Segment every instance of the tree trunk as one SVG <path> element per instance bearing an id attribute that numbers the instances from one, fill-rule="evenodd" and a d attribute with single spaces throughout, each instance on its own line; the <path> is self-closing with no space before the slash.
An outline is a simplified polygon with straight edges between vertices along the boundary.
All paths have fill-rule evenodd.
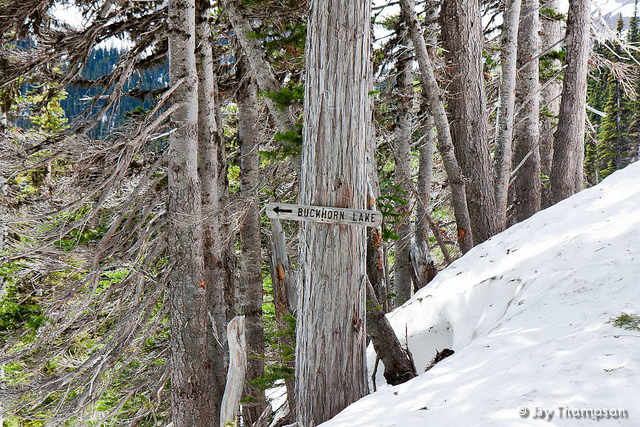
<path id="1" fill-rule="evenodd" d="M 407 46 L 398 58 L 396 65 L 397 75 L 396 79 L 397 85 L 397 114 L 395 132 L 395 139 L 393 151 L 395 162 L 394 175 L 395 183 L 404 194 L 399 196 L 405 200 L 406 204 L 396 203 L 396 211 L 402 215 L 401 222 L 397 228 L 396 233 L 400 238 L 394 242 L 394 292 L 397 298 L 394 302 L 394 306 L 399 306 L 410 299 L 412 287 L 410 255 L 411 247 L 411 223 L 410 219 L 411 211 L 409 201 L 411 197 L 411 156 L 413 101 L 413 56 L 409 50 L 410 40 L 407 35 L 403 37 L 402 45 Z M 406 32 L 404 22 L 397 29 L 401 32 Z"/>
<path id="2" fill-rule="evenodd" d="M 429 224 L 426 215 L 430 215 L 431 195 L 431 188 L 433 168 L 433 151 L 435 134 L 433 117 L 429 112 L 427 99 L 423 97 L 421 102 L 422 130 L 422 142 L 419 147 L 419 164 L 417 184 L 417 196 L 423 203 L 418 202 L 416 206 L 415 236 L 416 246 L 422 246 L 423 242 L 429 248 Z"/>
<path id="3" fill-rule="evenodd" d="M 448 87 L 447 108 L 451 122 L 451 134 L 456 156 L 465 179 L 468 207 L 474 244 L 479 244 L 501 230 L 496 213 L 496 205 L 488 137 L 488 130 L 482 61 L 483 38 L 482 20 L 478 0 L 445 0 L 442 5 L 441 18 L 443 45 L 446 51 L 447 68 L 452 79 Z"/>
<path id="4" fill-rule="evenodd" d="M 367 326 L 367 333 L 370 337 L 376 354 L 383 363 L 384 367 L 384 377 L 388 384 L 393 385 L 401 384 L 417 376 L 417 372 L 413 362 L 403 348 L 383 310 L 382 305 L 377 299 L 373 287 L 368 282 L 367 296 L 373 307 L 367 310 L 366 316 Z"/>
<path id="5" fill-rule="evenodd" d="M 504 9 L 504 20 L 502 25 L 501 56 L 501 72 L 499 96 L 499 104 L 496 123 L 496 135 L 494 160 L 496 205 L 495 211 L 498 231 L 506 229 L 506 214 L 508 203 L 508 197 L 509 180 L 511 171 L 513 130 L 515 101 L 517 50 L 518 31 L 520 16 L 521 0 L 507 0 Z"/>
<path id="6" fill-rule="evenodd" d="M 444 166 L 451 186 L 452 200 L 458 231 L 458 240 L 462 253 L 466 252 L 472 248 L 474 243 L 465 187 L 465 181 L 461 169 L 455 156 L 448 119 L 441 98 L 441 92 L 436 80 L 416 12 L 414 0 L 400 0 L 400 4 L 409 29 L 421 73 L 420 80 L 427 97 L 436 124 L 438 139 L 438 149 L 443 159 Z"/>
<path id="7" fill-rule="evenodd" d="M 245 203 L 245 215 L 240 227 L 241 250 L 239 255 L 240 275 L 240 299 L 241 313 L 246 317 L 246 339 L 248 355 L 246 381 L 249 382 L 264 375 L 264 362 L 261 357 L 264 353 L 264 343 L 262 313 L 263 294 L 260 222 L 259 187 L 260 183 L 259 168 L 259 136 L 255 125 L 259 123 L 256 86 L 244 60 L 240 60 L 238 71 L 241 83 L 237 96 L 239 128 L 238 135 L 241 156 L 240 167 L 242 197 Z M 243 405 L 244 419 L 251 425 L 257 421 L 266 405 L 264 390 L 245 385 L 244 396 L 252 401 Z"/>
<path id="8" fill-rule="evenodd" d="M 584 132 L 586 111 L 587 65 L 590 49 L 590 0 L 570 0 L 569 5 L 566 41 L 566 59 L 567 67 L 565 71 L 563 89 L 558 122 L 558 129 L 555 134 L 553 160 L 551 179 L 551 203 L 556 203 L 580 191 L 583 187 Z"/>
<path id="9" fill-rule="evenodd" d="M 539 153 L 540 151 L 540 165 L 541 173 L 548 178 L 551 174 L 553 154 L 553 141 L 559 112 L 562 89 L 562 80 L 557 78 L 550 82 L 543 81 L 544 85 L 540 97 L 545 113 L 541 119 L 540 138 Z M 550 49 L 560 41 L 563 37 L 560 19 L 553 15 L 541 13 L 542 22 L 541 23 L 542 30 L 541 47 L 541 51 L 545 52 Z M 550 193 L 547 181 L 546 185 L 542 187 L 541 207 L 546 207 L 550 206 Z M 561 69 L 562 65 L 560 60 L 554 59 L 545 74 L 552 76 Z M 546 4 L 547 9 L 557 12 L 559 5 L 559 0 L 549 0 Z M 562 47 L 558 44 L 555 50 L 556 52 Z"/>
<path id="10" fill-rule="evenodd" d="M 217 86 L 213 63 L 213 43 L 210 19 L 210 4 L 208 0 L 196 0 L 196 56 L 198 76 L 198 172 L 201 184 L 201 195 L 203 215 L 203 248 L 208 312 L 207 329 L 210 387 L 212 411 L 211 416 L 215 419 L 220 418 L 220 407 L 225 389 L 226 331 L 226 305 L 224 295 L 227 278 L 222 252 L 223 247 L 222 234 L 220 228 L 220 195 L 225 190 L 220 188 L 219 169 L 219 159 L 221 150 L 220 123 L 216 113 L 216 105 L 218 101 Z"/>
<path id="11" fill-rule="evenodd" d="M 537 58 L 540 44 L 538 10 L 539 0 L 522 0 L 521 19 L 518 35 L 518 62 L 519 76 L 516 87 L 516 100 L 519 112 L 516 121 L 514 138 L 515 148 L 513 165 L 516 166 L 525 161 L 515 175 L 513 187 L 515 195 L 513 213 L 515 222 L 523 221 L 540 210 L 541 204 L 540 155 L 538 146 L 540 137 L 539 124 L 539 62 Z"/>
<path id="12" fill-rule="evenodd" d="M 247 366 L 247 353 L 245 335 L 245 316 L 236 316 L 229 322 L 226 334 L 229 340 L 229 366 L 220 416 L 220 426 L 225 427 L 229 422 L 233 425 L 237 425 L 236 420 L 239 405 L 243 390 Z"/>
<path id="13" fill-rule="evenodd" d="M 174 130 L 169 139 L 168 201 L 167 212 L 169 220 L 168 251 L 173 266 L 170 277 L 170 291 L 171 401 L 173 425 L 177 427 L 188 427 L 208 424 L 211 419 L 213 406 L 208 366 L 206 289 L 208 285 L 204 270 L 202 236 L 202 218 L 200 184 L 198 176 L 197 140 L 198 122 L 198 81 L 196 71 L 195 44 L 195 1 L 169 0 L 169 62 L 171 83 L 176 84 L 181 79 L 185 79 L 173 93 L 173 102 L 181 106 L 171 116 L 171 126 Z"/>
<path id="14" fill-rule="evenodd" d="M 310 7 L 307 34 L 303 161 L 301 194 L 303 204 L 364 209 L 366 198 L 365 148 L 370 114 L 369 88 L 371 72 L 370 2 L 348 0 L 341 2 L 311 2 Z M 308 427 L 324 422 L 367 393 L 365 345 L 365 247 L 365 228 L 357 226 L 303 223 L 300 238 L 300 294 L 298 308 L 296 362 L 297 418 L 300 427 Z"/>

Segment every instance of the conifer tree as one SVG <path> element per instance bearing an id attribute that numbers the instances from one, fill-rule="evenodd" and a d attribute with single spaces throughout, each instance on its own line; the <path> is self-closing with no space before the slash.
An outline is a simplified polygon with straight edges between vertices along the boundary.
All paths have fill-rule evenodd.
<path id="1" fill-rule="evenodd" d="M 630 101 L 631 116 L 629 125 L 627 129 L 629 143 L 627 157 L 629 162 L 637 161 L 640 157 L 640 79 L 636 79 L 634 85 L 635 99 Z M 629 29 L 627 35 L 627 40 L 630 45 L 636 47 L 640 44 L 640 32 L 638 16 L 638 1 L 636 0 L 633 17 L 629 20 Z M 632 54 L 636 61 L 640 60 L 640 54 L 634 51 Z"/>
<path id="2" fill-rule="evenodd" d="M 597 171 L 597 182 L 624 166 L 629 143 L 628 128 L 628 119 L 631 115 L 629 110 L 630 102 L 623 92 L 620 78 L 610 72 L 607 79 L 606 97 L 607 101 L 605 108 L 606 117 L 604 117 L 598 136 L 599 140 L 594 165 Z M 618 42 L 611 49 L 610 57 L 614 61 L 623 56 L 622 48 Z M 621 14 L 617 22 L 616 32 L 619 39 L 621 38 L 624 25 Z"/>

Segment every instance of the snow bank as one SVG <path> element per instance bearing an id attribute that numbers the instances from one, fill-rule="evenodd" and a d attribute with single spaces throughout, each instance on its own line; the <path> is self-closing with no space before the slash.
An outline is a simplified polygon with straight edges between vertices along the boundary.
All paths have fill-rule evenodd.
<path id="1" fill-rule="evenodd" d="M 438 349 L 452 348 L 456 353 L 410 382 L 394 387 L 384 384 L 381 365 L 377 377 L 378 391 L 356 402 L 323 426 L 411 427 L 416 426 L 570 426 L 593 425 L 595 416 L 604 425 L 640 426 L 640 333 L 615 327 L 607 321 L 623 312 L 640 314 L 640 162 L 612 175 L 597 186 L 582 192 L 512 227 L 475 248 L 438 275 L 431 284 L 390 315 L 390 320 L 403 343 L 406 334 L 419 372 L 423 372 Z M 371 373 L 375 354 L 369 348 L 368 356 Z"/>

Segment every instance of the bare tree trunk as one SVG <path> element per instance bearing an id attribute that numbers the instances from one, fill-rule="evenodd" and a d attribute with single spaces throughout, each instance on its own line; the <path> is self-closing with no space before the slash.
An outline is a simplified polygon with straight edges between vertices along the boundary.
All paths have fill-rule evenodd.
<path id="1" fill-rule="evenodd" d="M 241 313 L 245 316 L 248 359 L 247 364 L 246 381 L 249 382 L 264 375 L 264 362 L 261 357 L 264 352 L 264 343 L 262 313 L 263 293 L 260 222 L 259 189 L 260 180 L 259 171 L 259 138 L 256 126 L 259 120 L 256 86 L 243 58 L 239 64 L 239 75 L 241 82 L 237 97 L 239 127 L 238 136 L 241 156 L 240 167 L 242 196 L 246 204 L 244 218 L 240 226 L 241 251 L 239 256 L 240 272 L 240 297 Z M 265 393 L 256 387 L 245 385 L 244 396 L 252 401 L 243 405 L 243 413 L 245 420 L 251 425 L 257 421 L 266 406 Z"/>
<path id="2" fill-rule="evenodd" d="M 559 113 L 562 88 L 562 80 L 557 78 L 550 82 L 545 82 L 540 96 L 545 113 L 541 120 L 539 152 L 540 152 L 540 164 L 541 174 L 547 177 L 551 176 L 554 134 L 557 123 L 557 118 Z M 550 49 L 560 41 L 563 37 L 561 25 L 561 20 L 554 14 L 552 15 L 541 13 L 542 22 L 541 23 L 542 30 L 541 49 L 544 52 Z M 550 206 L 550 192 L 548 186 L 542 186 L 542 199 L 541 203 L 542 207 L 546 207 Z M 547 70 L 547 74 L 553 75 L 561 69 L 562 65 L 560 59 L 554 59 L 551 63 L 550 69 Z M 545 8 L 557 13 L 559 6 L 559 0 L 550 0 L 545 2 Z M 558 51 L 561 47 L 559 44 L 555 50 Z"/>
<path id="3" fill-rule="evenodd" d="M 383 310 L 382 305 L 376 298 L 374 289 L 368 281 L 367 286 L 367 296 L 373 307 L 367 310 L 366 318 L 367 322 L 367 333 L 371 338 L 375 352 L 384 365 L 384 376 L 388 384 L 395 385 L 401 384 L 417 376 L 417 372 L 413 362 L 403 348 Z"/>
<path id="4" fill-rule="evenodd" d="M 474 241 L 469 213 L 465 188 L 465 181 L 461 169 L 455 156 L 448 119 L 441 98 L 441 91 L 437 83 L 426 47 L 426 45 L 416 13 L 414 0 L 400 0 L 400 4 L 409 29 L 420 69 L 420 80 L 427 97 L 436 124 L 438 140 L 438 149 L 443 159 L 444 166 L 451 186 L 452 200 L 458 231 L 458 241 L 463 254 L 473 247 Z"/>
<path id="5" fill-rule="evenodd" d="M 486 97 L 484 89 L 482 52 L 483 46 L 483 33 L 481 13 L 478 0 L 445 0 L 442 5 L 441 18 L 443 45 L 446 50 L 447 65 L 451 75 L 451 82 L 448 89 L 447 108 L 451 122 L 451 134 L 456 156 L 465 179 L 466 192 L 474 244 L 479 244 L 500 231 L 500 225 L 496 211 L 494 184 L 490 156 L 486 107 Z"/>
<path id="6" fill-rule="evenodd" d="M 369 87 L 371 74 L 370 2 L 348 0 L 341 2 L 311 2 L 307 34 L 303 161 L 301 194 L 303 204 L 364 209 L 366 205 L 365 149 L 370 115 Z M 324 422 L 367 393 L 365 345 L 365 255 L 366 243 L 364 227 L 303 223 L 300 238 L 300 294 L 298 307 L 296 361 L 297 418 L 300 427 L 309 427 Z"/>
<path id="7" fill-rule="evenodd" d="M 590 49 L 590 0 L 570 0 L 569 5 L 566 41 L 566 59 L 567 67 L 565 71 L 563 89 L 558 122 L 558 129 L 555 135 L 553 161 L 551 178 L 551 203 L 556 203 L 580 191 L 583 187 L 584 132 L 586 111 L 587 65 Z"/>
<path id="8" fill-rule="evenodd" d="M 518 37 L 518 60 L 519 78 L 516 85 L 516 98 L 519 114 L 516 119 L 516 130 L 514 136 L 515 148 L 513 165 L 517 165 L 524 160 L 523 164 L 516 173 L 513 186 L 515 197 L 514 202 L 513 215 L 516 222 L 523 221 L 540 210 L 541 204 L 540 155 L 538 146 L 540 137 L 539 118 L 539 63 L 538 58 L 540 42 L 539 35 L 538 0 L 522 0 L 521 19 Z"/>
<path id="9" fill-rule="evenodd" d="M 207 329 L 210 387 L 210 391 L 213 419 L 220 419 L 221 404 L 225 387 L 226 357 L 226 305 L 224 296 L 227 277 L 222 253 L 223 247 L 222 234 L 220 228 L 220 195 L 225 190 L 220 188 L 219 171 L 219 159 L 221 149 L 220 124 L 216 109 L 217 99 L 217 84 L 214 71 L 212 47 L 213 43 L 210 19 L 210 4 L 208 0 L 196 0 L 196 54 L 198 77 L 198 172 L 201 184 L 201 195 L 203 215 L 203 249 L 206 280 L 205 287 L 207 295 L 208 317 L 206 321 Z"/>
<path id="10" fill-rule="evenodd" d="M 515 101 L 518 27 L 520 18 L 521 0 L 507 0 L 504 9 L 504 20 L 502 25 L 501 56 L 501 72 L 499 96 L 499 105 L 496 123 L 496 133 L 494 161 L 495 181 L 497 232 L 506 229 L 506 213 L 508 202 L 508 187 L 511 170 L 513 130 Z"/>
<path id="11" fill-rule="evenodd" d="M 429 112 L 427 99 L 423 97 L 421 104 L 422 125 L 421 126 L 423 139 L 419 147 L 419 164 L 417 184 L 417 197 L 422 200 L 422 203 L 418 202 L 416 206 L 415 238 L 416 246 L 422 246 L 422 242 L 429 248 L 429 225 L 425 215 L 430 214 L 432 173 L 433 173 L 433 150 L 435 137 L 433 116 Z"/>
<path id="12" fill-rule="evenodd" d="M 403 217 L 396 231 L 399 238 L 394 244 L 394 292 L 397 298 L 393 303 L 396 307 L 401 305 L 411 297 L 412 286 L 410 257 L 411 245 L 411 223 L 410 219 L 411 211 L 409 201 L 411 197 L 411 155 L 413 103 L 413 56 L 408 49 L 411 44 L 409 38 L 405 35 L 402 44 L 408 47 L 399 56 L 396 65 L 397 75 L 396 79 L 397 85 L 397 112 L 394 147 L 393 151 L 395 160 L 394 176 L 395 182 L 404 194 L 405 204 L 397 203 L 396 209 Z M 402 22 L 397 31 L 406 32 L 404 22 Z"/>
<path id="13" fill-rule="evenodd" d="M 427 285 L 437 273 L 434 263 L 430 256 L 429 233 L 429 222 L 431 198 L 431 180 L 433 165 L 434 125 L 433 116 L 429 114 L 427 99 L 423 97 L 421 102 L 422 132 L 422 142 L 419 147 L 419 163 L 418 176 L 415 195 L 417 199 L 415 229 L 415 244 L 411 252 L 412 273 L 415 291 Z"/>
<path id="14" fill-rule="evenodd" d="M 206 295 L 207 281 L 204 270 L 202 236 L 202 214 L 197 152 L 198 140 L 198 80 L 196 72 L 195 43 L 195 1 L 169 0 L 169 61 L 171 82 L 176 85 L 179 80 L 185 79 L 173 93 L 173 102 L 181 106 L 171 116 L 171 125 L 174 130 L 169 139 L 169 163 L 168 178 L 169 198 L 167 208 L 170 226 L 168 239 L 170 259 L 173 265 L 170 277 L 170 289 L 171 401 L 173 425 L 177 427 L 188 427 L 207 424 L 211 419 L 213 407 L 209 371 L 207 367 L 209 360 L 207 350 L 207 316 Z"/>
<path id="15" fill-rule="evenodd" d="M 240 399 L 241 399 L 247 366 L 247 353 L 245 335 L 245 316 L 236 316 L 228 323 L 227 334 L 229 341 L 229 365 L 220 416 L 220 426 L 225 427 L 229 422 L 233 425 L 237 425 L 236 420 Z M 212 425 L 208 423 L 205 425 Z"/>

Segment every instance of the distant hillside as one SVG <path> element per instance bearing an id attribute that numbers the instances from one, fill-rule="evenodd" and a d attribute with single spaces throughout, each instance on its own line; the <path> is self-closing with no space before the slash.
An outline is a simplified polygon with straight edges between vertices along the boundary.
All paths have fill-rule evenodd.
<path id="1" fill-rule="evenodd" d="M 635 0 L 594 0 L 593 3 L 594 12 L 595 16 L 603 18 L 610 28 L 614 29 L 616 26 L 616 22 L 621 14 L 627 26 L 630 18 L 633 16 L 635 7 Z"/>
<path id="2" fill-rule="evenodd" d="M 88 62 L 81 73 L 82 77 L 92 82 L 107 74 L 116 67 L 122 53 L 117 47 L 106 47 L 94 49 Z M 82 87 L 67 87 L 68 97 L 60 103 L 71 124 L 91 107 L 93 97 L 102 93 L 103 87 L 86 88 Z M 106 115 L 93 131 L 93 137 L 101 137 L 109 130 L 121 125 L 124 121 L 127 113 L 132 113 L 138 106 L 147 109 L 154 103 L 148 99 L 143 102 L 141 100 L 125 96 L 118 104 L 115 110 Z M 159 88 L 169 85 L 168 71 L 166 67 L 156 67 L 134 75 L 125 86 L 125 92 L 137 87 L 142 90 Z M 97 111 L 103 102 L 99 101 L 92 107 L 92 111 Z"/>

